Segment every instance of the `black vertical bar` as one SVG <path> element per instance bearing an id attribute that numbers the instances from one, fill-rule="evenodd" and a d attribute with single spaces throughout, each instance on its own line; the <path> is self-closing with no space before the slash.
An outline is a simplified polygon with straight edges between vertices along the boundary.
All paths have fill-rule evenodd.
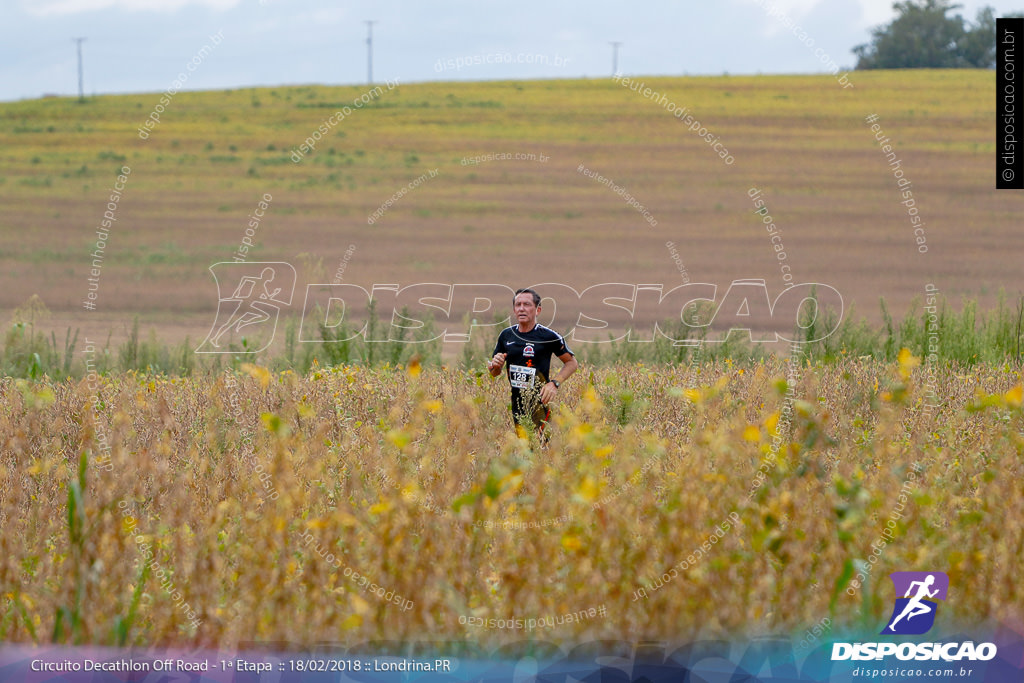
<path id="1" fill-rule="evenodd" d="M 996 149 L 996 189 L 1024 189 L 1024 130 L 1021 125 L 1024 118 L 1021 113 L 1024 108 L 1024 49 L 1024 18 L 996 18 L 996 112 L 997 116 Z"/>

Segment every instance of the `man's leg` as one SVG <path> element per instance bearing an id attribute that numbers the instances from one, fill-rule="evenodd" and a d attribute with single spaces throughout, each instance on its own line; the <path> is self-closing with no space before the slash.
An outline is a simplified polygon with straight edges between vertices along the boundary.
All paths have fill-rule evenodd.
<path id="1" fill-rule="evenodd" d="M 537 435 L 542 445 L 546 445 L 549 439 L 546 429 L 547 424 L 550 418 L 550 411 L 547 406 L 540 402 L 539 394 L 535 392 L 527 396 L 523 397 L 523 408 L 524 412 L 527 416 L 527 424 L 531 426 L 533 430 Z"/>
<path id="2" fill-rule="evenodd" d="M 534 410 L 533 414 L 534 426 L 542 445 L 546 447 L 550 440 L 550 436 L 546 429 L 547 425 L 550 420 L 551 412 L 547 406 L 541 405 L 538 409 Z"/>
<path id="3" fill-rule="evenodd" d="M 512 411 L 514 427 L 519 434 L 526 436 L 520 430 L 524 432 L 532 431 L 536 433 L 542 444 L 546 445 L 549 438 L 544 430 L 550 418 L 550 411 L 545 405 L 541 404 L 538 396 L 525 396 L 521 393 L 515 393 L 512 398 Z"/>
<path id="4" fill-rule="evenodd" d="M 521 430 L 524 431 L 528 428 L 530 421 L 529 415 L 524 405 L 521 395 L 514 393 L 511 400 L 512 425 L 517 434 L 522 435 Z"/>

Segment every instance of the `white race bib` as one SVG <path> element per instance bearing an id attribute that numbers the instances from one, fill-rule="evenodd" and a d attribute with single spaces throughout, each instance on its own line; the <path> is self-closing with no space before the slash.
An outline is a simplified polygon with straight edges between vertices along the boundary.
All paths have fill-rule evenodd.
<path id="1" fill-rule="evenodd" d="M 511 387 L 522 389 L 527 389 L 533 386 L 536 374 L 537 367 L 529 367 L 514 365 L 509 365 Z"/>

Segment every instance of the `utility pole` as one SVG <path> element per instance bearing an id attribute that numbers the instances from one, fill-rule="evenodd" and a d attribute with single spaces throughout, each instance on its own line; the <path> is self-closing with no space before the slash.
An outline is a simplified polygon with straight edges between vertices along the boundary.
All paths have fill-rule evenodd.
<path id="1" fill-rule="evenodd" d="M 374 20 L 367 20 L 364 22 L 367 26 L 367 37 L 366 41 L 367 45 L 367 54 L 368 84 L 372 85 L 373 81 L 372 68 L 372 60 L 373 56 L 372 49 L 372 25 L 377 22 Z"/>
<path id="2" fill-rule="evenodd" d="M 614 78 L 618 73 L 618 48 L 622 45 L 622 41 L 614 41 L 609 43 L 613 48 L 613 52 L 612 75 Z"/>
<path id="3" fill-rule="evenodd" d="M 77 44 L 78 72 L 78 79 L 79 101 L 84 103 L 83 67 L 82 58 L 82 43 L 86 40 L 85 36 L 73 39 Z"/>

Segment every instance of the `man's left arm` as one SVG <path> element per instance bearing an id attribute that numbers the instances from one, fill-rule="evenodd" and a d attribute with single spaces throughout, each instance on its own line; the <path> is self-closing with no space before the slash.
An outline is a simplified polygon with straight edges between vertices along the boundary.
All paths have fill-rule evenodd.
<path id="1" fill-rule="evenodd" d="M 570 377 L 578 367 L 578 362 L 573 354 L 568 351 L 556 357 L 563 362 L 563 366 L 557 375 L 551 379 L 556 381 L 560 384 Z M 558 390 L 553 383 L 550 381 L 541 388 L 541 400 L 544 405 L 550 402 L 557 394 Z"/>
<path id="2" fill-rule="evenodd" d="M 569 378 L 578 368 L 578 362 L 573 354 L 569 352 L 567 352 L 557 357 L 563 362 L 563 366 L 559 373 L 553 378 L 560 383 Z"/>

